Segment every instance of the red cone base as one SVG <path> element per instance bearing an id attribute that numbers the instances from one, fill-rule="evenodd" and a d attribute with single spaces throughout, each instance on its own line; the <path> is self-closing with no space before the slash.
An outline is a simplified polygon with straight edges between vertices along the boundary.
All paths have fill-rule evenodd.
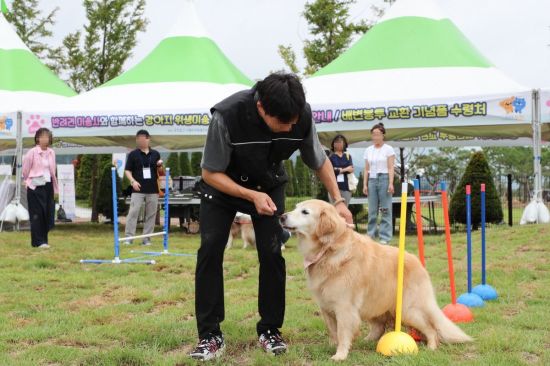
<path id="1" fill-rule="evenodd" d="M 456 323 L 465 323 L 472 322 L 474 319 L 473 313 L 471 311 L 467 306 L 458 303 L 456 304 L 452 304 L 446 305 L 443 309 L 443 313 L 451 320 Z"/>

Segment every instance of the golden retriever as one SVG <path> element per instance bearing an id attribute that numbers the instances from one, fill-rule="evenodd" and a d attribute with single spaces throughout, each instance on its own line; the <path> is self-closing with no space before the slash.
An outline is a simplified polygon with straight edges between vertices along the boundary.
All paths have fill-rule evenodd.
<path id="1" fill-rule="evenodd" d="M 298 204 L 295 210 L 281 216 L 280 220 L 283 227 L 295 233 L 298 238 L 298 247 L 304 258 L 304 263 L 308 286 L 312 292 L 319 306 L 331 340 L 337 347 L 333 360 L 346 360 L 353 339 L 358 335 L 362 321 L 367 322 L 371 328 L 366 340 L 378 340 L 384 333 L 387 326 L 391 326 L 395 319 L 398 248 L 382 245 L 348 227 L 331 204 L 317 200 L 310 200 Z M 437 304 L 429 275 L 415 256 L 406 253 L 405 259 L 403 305 L 402 319 L 404 324 L 420 331 L 426 338 L 428 348 L 436 349 L 439 343 L 461 343 L 473 340 L 445 316 Z"/>
<path id="2" fill-rule="evenodd" d="M 232 224 L 228 239 L 226 246 L 227 249 L 231 249 L 233 240 L 240 235 L 243 240 L 243 250 L 250 246 L 255 249 L 256 243 L 255 234 L 250 215 L 244 214 L 239 212 L 236 215 L 233 223 Z"/>

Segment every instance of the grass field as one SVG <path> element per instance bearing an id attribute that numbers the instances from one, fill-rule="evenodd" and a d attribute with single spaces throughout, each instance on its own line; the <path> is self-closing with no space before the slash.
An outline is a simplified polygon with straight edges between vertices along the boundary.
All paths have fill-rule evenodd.
<path id="1" fill-rule="evenodd" d="M 59 225 L 49 238 L 53 249 L 42 251 L 30 248 L 29 233 L 0 233 L 0 365 L 180 365 L 195 364 L 185 356 L 196 341 L 194 310 L 194 257 L 160 257 L 156 265 L 81 265 L 78 261 L 83 258 L 112 258 L 112 230 L 107 224 Z M 550 225 L 518 227 L 492 227 L 488 232 L 488 280 L 499 291 L 500 299 L 474 311 L 476 322 L 460 326 L 477 341 L 467 345 L 443 346 L 433 352 L 421 346 L 418 356 L 384 358 L 375 352 L 376 343 L 363 341 L 367 329 L 355 342 L 346 365 L 550 365 Z M 329 359 L 335 350 L 328 342 L 325 327 L 306 285 L 300 258 L 292 238 L 284 255 L 287 260 L 287 302 L 285 326 L 282 330 L 290 348 L 286 355 L 275 358 L 262 353 L 256 345 L 255 326 L 257 319 L 257 282 L 258 264 L 255 251 L 241 249 L 238 242 L 226 253 L 225 266 L 226 321 L 222 325 L 227 343 L 226 355 L 213 365 L 330 365 Z M 444 241 L 442 236 L 427 236 L 427 264 L 441 306 L 450 302 Z M 466 284 L 465 235 L 453 234 L 458 294 L 464 292 Z M 177 232 L 171 235 L 171 251 L 194 253 L 199 245 L 198 236 L 187 236 Z M 479 233 L 474 233 L 475 268 L 479 268 Z M 416 237 L 408 237 L 408 249 L 416 254 Z M 124 247 L 122 257 L 134 256 Z M 154 247 L 160 249 L 161 240 L 156 237 Z M 476 270 L 474 284 L 479 282 L 479 274 Z"/>

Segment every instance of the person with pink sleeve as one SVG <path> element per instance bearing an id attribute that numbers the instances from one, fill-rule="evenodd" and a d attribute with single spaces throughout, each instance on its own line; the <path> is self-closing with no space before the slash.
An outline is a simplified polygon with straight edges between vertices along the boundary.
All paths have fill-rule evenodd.
<path id="1" fill-rule="evenodd" d="M 49 248 L 48 239 L 48 232 L 54 227 L 55 211 L 54 193 L 58 193 L 58 186 L 56 176 L 56 161 L 55 152 L 50 147 L 52 144 L 52 132 L 46 128 L 41 128 L 35 132 L 35 147 L 31 148 L 26 154 L 23 159 L 22 175 L 27 189 L 27 198 L 31 229 L 31 243 L 32 247 L 41 248 Z"/>

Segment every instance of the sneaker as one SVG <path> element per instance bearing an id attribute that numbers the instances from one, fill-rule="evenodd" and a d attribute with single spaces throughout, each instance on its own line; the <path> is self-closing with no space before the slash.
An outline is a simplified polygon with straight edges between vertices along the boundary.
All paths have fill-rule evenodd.
<path id="1" fill-rule="evenodd" d="M 142 246 L 150 246 L 151 244 L 151 240 L 147 239 L 142 242 Z"/>
<path id="2" fill-rule="evenodd" d="M 132 241 L 127 240 L 123 242 L 123 245 L 132 245 Z"/>
<path id="3" fill-rule="evenodd" d="M 189 355 L 193 359 L 204 361 L 219 357 L 223 352 L 225 348 L 225 344 L 224 340 L 223 335 L 210 335 L 203 339 L 201 339 L 196 347 Z"/>
<path id="4" fill-rule="evenodd" d="M 388 243 L 388 241 L 381 240 L 380 243 L 381 244 L 387 245 Z"/>
<path id="5" fill-rule="evenodd" d="M 38 247 L 38 248 L 47 249 L 51 247 L 46 243 L 44 243 L 39 246 Z"/>
<path id="6" fill-rule="evenodd" d="M 287 346 L 283 339 L 281 335 L 278 331 L 274 331 L 268 330 L 268 331 L 260 335 L 259 339 L 259 343 L 263 350 L 270 354 L 277 355 L 281 354 L 286 352 Z"/>

